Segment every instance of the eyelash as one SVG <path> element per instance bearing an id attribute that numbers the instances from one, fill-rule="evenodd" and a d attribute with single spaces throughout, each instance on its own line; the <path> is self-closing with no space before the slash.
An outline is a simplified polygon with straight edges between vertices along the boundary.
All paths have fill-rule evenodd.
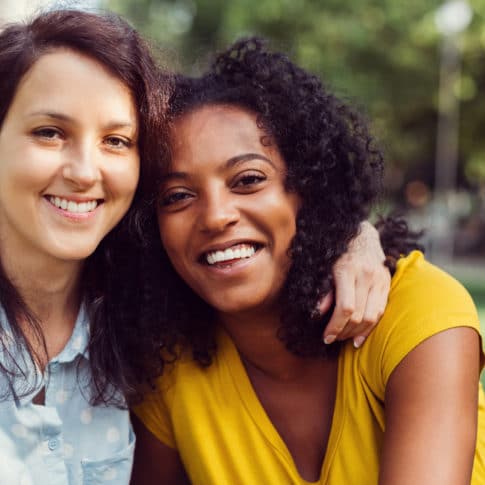
<path id="1" fill-rule="evenodd" d="M 48 136 L 51 135 L 57 135 L 57 137 L 63 137 L 63 132 L 57 128 L 53 127 L 43 127 L 32 131 L 33 135 L 47 140 L 54 140 L 56 136 Z"/>
<path id="2" fill-rule="evenodd" d="M 266 181 L 267 177 L 258 171 L 257 173 L 249 173 L 243 174 L 236 178 L 232 186 L 233 190 L 239 188 L 240 191 L 246 191 L 250 192 L 256 186 Z M 168 207 L 178 204 L 182 204 L 194 195 L 189 192 L 179 190 L 181 191 L 170 192 L 166 195 L 160 196 L 159 205 L 162 209 Z"/>
<path id="3" fill-rule="evenodd" d="M 171 205 L 173 205 L 179 202 L 186 200 L 191 194 L 187 192 L 183 192 L 179 191 L 180 192 L 173 192 L 161 197 L 159 204 L 162 207 L 167 207 Z"/>
<path id="4" fill-rule="evenodd" d="M 121 145 L 125 148 L 130 148 L 133 146 L 133 142 L 131 140 L 117 136 L 109 136 L 105 138 L 106 143 L 107 142 L 112 141 L 120 142 Z M 108 143 L 112 148 L 116 149 L 120 149 L 120 145 L 119 144 L 117 145 Z"/>
<path id="5" fill-rule="evenodd" d="M 250 188 L 263 182 L 266 180 L 266 176 L 260 173 L 248 173 L 244 174 L 236 179 L 233 185 L 235 188 L 239 187 L 246 188 Z"/>
<path id="6" fill-rule="evenodd" d="M 41 138 L 48 141 L 52 141 L 58 138 L 64 138 L 64 133 L 60 129 L 53 127 L 43 127 L 37 129 L 32 132 L 34 136 Z M 105 137 L 104 141 L 111 149 L 118 150 L 125 148 L 130 148 L 135 144 L 129 139 L 118 136 L 112 135 L 111 136 Z"/>

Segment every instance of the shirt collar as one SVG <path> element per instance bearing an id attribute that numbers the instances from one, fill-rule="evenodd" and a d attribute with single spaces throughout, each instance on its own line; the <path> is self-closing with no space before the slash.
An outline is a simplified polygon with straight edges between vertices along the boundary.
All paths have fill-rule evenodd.
<path id="1" fill-rule="evenodd" d="M 89 321 L 86 305 L 82 302 L 75 323 L 73 331 L 67 343 L 62 351 L 49 362 L 49 366 L 54 363 L 65 364 L 73 361 L 79 356 L 88 359 Z M 9 337 L 11 340 L 11 348 L 9 349 L 14 355 L 17 362 L 26 371 L 27 380 L 36 379 L 36 374 L 39 387 L 30 394 L 24 396 L 19 399 L 19 404 L 24 405 L 30 403 L 33 397 L 44 384 L 44 377 L 28 357 L 24 347 L 19 347 L 12 336 L 10 324 L 6 318 L 5 312 L 1 304 L 0 307 L 0 331 L 3 331 L 7 337 L 7 346 Z M 14 380 L 13 385 L 16 393 L 20 395 L 23 394 L 24 382 Z M 3 360 L 4 357 L 0 351 L 0 360 Z"/>
<path id="2" fill-rule="evenodd" d="M 88 345 L 90 328 L 89 327 L 89 322 L 86 304 L 82 303 L 79 310 L 72 334 L 62 351 L 49 362 L 53 363 L 55 362 L 61 364 L 71 362 L 79 355 L 87 359 L 89 358 Z"/>
<path id="3" fill-rule="evenodd" d="M 74 360 L 79 355 L 89 359 L 88 345 L 90 329 L 87 309 L 85 303 L 83 302 L 80 307 L 75 323 L 73 331 L 63 350 L 55 357 L 50 362 L 66 363 Z M 6 317 L 4 309 L 2 305 L 0 305 L 0 330 L 4 333 L 7 338 L 7 345 L 10 338 L 13 346 L 17 345 L 13 337 L 10 325 Z"/>

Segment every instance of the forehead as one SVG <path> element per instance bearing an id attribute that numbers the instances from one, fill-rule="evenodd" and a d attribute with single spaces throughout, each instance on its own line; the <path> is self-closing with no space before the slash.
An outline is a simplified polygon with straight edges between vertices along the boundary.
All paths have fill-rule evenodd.
<path id="1" fill-rule="evenodd" d="M 27 72 L 20 81 L 10 108 L 14 106 L 24 108 L 34 111 L 45 107 L 54 110 L 59 109 L 78 110 L 81 103 L 92 108 L 92 101 L 99 102 L 104 100 L 100 109 L 106 108 L 106 104 L 110 104 L 111 115 L 122 114 L 126 117 L 126 110 L 130 111 L 129 115 L 135 115 L 135 109 L 130 89 L 99 62 L 88 56 L 69 49 L 59 48 L 42 54 Z"/>
<path id="2" fill-rule="evenodd" d="M 201 106 L 178 117 L 174 120 L 175 135 L 182 130 L 186 131 L 190 130 L 198 132 L 204 132 L 207 137 L 215 128 L 227 134 L 233 134 L 245 138 L 253 136 L 263 132 L 257 127 L 256 114 L 248 110 L 232 105 L 218 104 Z"/>
<path id="3" fill-rule="evenodd" d="M 175 158 L 183 154 L 184 158 L 188 155 L 195 156 L 200 156 L 209 152 L 216 158 L 227 158 L 243 152 L 264 152 L 277 150 L 273 143 L 268 144 L 268 134 L 258 126 L 256 114 L 248 110 L 232 105 L 205 105 L 180 116 L 173 121 L 171 138 L 172 152 Z"/>

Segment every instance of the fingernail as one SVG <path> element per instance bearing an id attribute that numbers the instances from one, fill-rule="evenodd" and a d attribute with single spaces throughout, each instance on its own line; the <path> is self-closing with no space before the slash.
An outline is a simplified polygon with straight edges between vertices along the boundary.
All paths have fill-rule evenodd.
<path id="1" fill-rule="evenodd" d="M 361 347 L 364 342 L 366 338 L 367 337 L 361 336 L 357 336 L 359 337 L 354 338 L 353 343 L 354 347 L 357 348 Z"/>
<path id="2" fill-rule="evenodd" d="M 324 338 L 324 343 L 328 345 L 329 344 L 333 343 L 336 339 L 336 335 L 329 335 Z"/>

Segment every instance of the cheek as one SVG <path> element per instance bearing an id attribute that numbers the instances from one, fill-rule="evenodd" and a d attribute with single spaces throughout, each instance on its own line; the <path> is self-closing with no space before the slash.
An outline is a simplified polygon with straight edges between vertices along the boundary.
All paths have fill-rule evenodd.
<path id="1" fill-rule="evenodd" d="M 188 217 L 181 214 L 167 214 L 159 213 L 158 218 L 159 233 L 161 242 L 170 261 L 177 272 L 181 275 L 183 279 L 190 279 L 191 270 L 192 266 L 192 262 L 188 254 L 190 254 L 190 249 L 189 245 L 192 240 L 192 235 L 191 231 L 192 225 L 188 220 Z"/>
<path id="2" fill-rule="evenodd" d="M 173 217 L 168 217 L 163 214 L 159 214 L 158 219 L 159 233 L 162 244 L 167 254 L 172 262 L 177 259 L 178 250 L 180 250 L 182 246 L 183 233 L 178 226 L 179 226 Z"/>
<path id="3" fill-rule="evenodd" d="M 254 209 L 260 211 L 263 207 L 265 216 L 263 222 L 271 233 L 272 238 L 274 239 L 273 243 L 281 249 L 286 251 L 296 233 L 296 220 L 300 204 L 299 198 L 296 194 L 288 193 L 284 191 L 277 191 L 260 200 L 255 204 Z"/>
<path id="4" fill-rule="evenodd" d="M 138 184 L 140 172 L 140 165 L 139 158 L 137 157 L 130 160 L 125 160 L 125 163 L 121 164 L 115 168 L 111 166 L 109 170 L 105 170 L 105 177 L 107 180 L 112 191 L 119 195 L 132 199 L 135 193 Z"/>
<path id="5" fill-rule="evenodd" d="M 5 182 L 25 187 L 36 185 L 42 186 L 47 183 L 57 172 L 61 164 L 61 159 L 59 154 L 53 151 L 41 150 L 33 146 L 26 145 L 20 150 L 13 150 L 2 154 L 2 160 L 0 160 L 0 173 Z"/>
<path id="6" fill-rule="evenodd" d="M 286 235 L 289 244 L 295 235 L 296 233 L 296 221 L 300 205 L 300 199 L 296 194 L 290 193 L 285 192 L 279 207 L 280 209 L 279 214 L 280 212 L 281 229 Z"/>

